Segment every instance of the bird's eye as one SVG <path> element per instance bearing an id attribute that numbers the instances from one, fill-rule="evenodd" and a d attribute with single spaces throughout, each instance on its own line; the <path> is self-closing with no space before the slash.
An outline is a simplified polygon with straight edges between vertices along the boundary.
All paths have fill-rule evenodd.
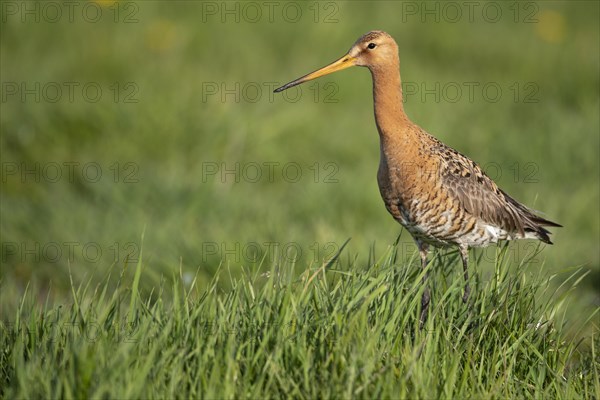
<path id="1" fill-rule="evenodd" d="M 367 49 L 373 49 L 377 46 L 376 45 L 375 43 L 369 43 L 367 47 L 369 48 Z"/>

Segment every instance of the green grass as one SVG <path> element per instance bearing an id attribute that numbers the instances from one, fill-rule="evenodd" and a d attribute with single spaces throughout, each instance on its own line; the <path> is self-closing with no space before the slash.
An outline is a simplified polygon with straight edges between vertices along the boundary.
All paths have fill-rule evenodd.
<path id="1" fill-rule="evenodd" d="M 81 18 L 82 3 L 70 23 L 66 9 L 60 23 L 12 15 L 0 7 L 0 152 L 2 171 L 0 187 L 0 320 L 4 326 L 1 369 L 3 397 L 102 397 L 167 397 L 171 392 L 217 397 L 294 394 L 301 396 L 369 397 L 379 394 L 431 397 L 491 396 L 598 397 L 598 318 L 600 267 L 600 196 L 599 3 L 583 1 L 504 2 L 499 22 L 486 22 L 477 8 L 473 21 L 423 20 L 406 14 L 405 2 L 322 2 L 317 22 L 309 3 L 300 3 L 304 18 L 292 24 L 276 13 L 271 23 L 266 12 L 258 23 L 203 16 L 201 1 L 104 2 L 102 19 L 94 24 Z M 509 244 L 499 267 L 496 246 L 472 252 L 471 274 L 478 287 L 469 310 L 460 303 L 461 267 L 453 252 L 436 256 L 432 269 L 434 312 L 426 332 L 415 331 L 420 284 L 414 244 L 407 234 L 387 253 L 401 229 L 384 209 L 376 183 L 379 147 L 373 115 L 369 72 L 356 67 L 302 86 L 302 97 L 294 103 L 268 90 L 337 59 L 363 32 L 384 28 L 398 41 L 408 116 L 427 131 L 480 163 L 506 192 L 565 226 L 552 232 L 553 246 L 539 246 L 533 240 Z M 72 102 L 65 93 L 57 102 L 9 94 L 10 87 L 69 83 L 99 85 L 104 93 L 98 102 L 87 101 L 78 89 Z M 485 99 L 479 89 L 471 102 L 466 92 L 456 101 L 411 93 L 405 88 L 433 88 L 437 85 L 498 84 L 504 93 L 496 103 Z M 514 22 L 512 4 L 519 4 L 521 15 L 537 7 L 534 23 Z M 239 97 L 206 94 L 207 86 L 234 88 L 240 86 Z M 94 341 L 81 335 L 82 322 L 103 327 Z M 337 261 L 306 283 L 351 238 Z M 284 166 L 301 168 L 298 182 L 285 175 Z M 32 9 L 44 3 L 0 2 Z M 241 88 L 261 87 L 257 100 Z M 52 180 L 54 166 L 61 167 L 62 177 Z M 121 23 L 132 9 L 136 22 Z M 250 168 L 264 166 L 257 180 Z M 70 333 L 55 327 L 75 323 Z M 334 9 L 336 23 L 323 20 Z M 206 333 L 206 322 L 217 328 Z M 270 177 L 266 165 L 276 165 Z M 67 165 L 76 165 L 72 178 Z M 138 102 L 124 102 L 129 94 Z M 115 24 L 115 6 L 121 11 Z"/>
<path id="2" fill-rule="evenodd" d="M 344 254 L 296 275 L 292 264 L 245 270 L 240 278 L 230 278 L 232 290 L 222 292 L 217 281 L 231 271 L 222 270 L 207 287 L 200 287 L 196 279 L 186 284 L 181 276 L 174 276 L 150 293 L 138 290 L 137 281 L 144 267 L 138 262 L 134 280 L 122 269 L 118 284 L 112 287 L 105 278 L 95 287 L 90 281 L 73 287 L 71 305 L 62 308 L 38 303 L 29 290 L 23 298 L 13 326 L 2 325 L 1 395 L 7 398 L 170 398 L 178 397 L 235 398 L 592 398 L 600 396 L 598 349 L 600 342 L 598 332 L 581 342 L 566 333 L 564 302 L 539 300 L 552 294 L 551 276 L 545 276 L 543 269 L 522 265 L 523 274 L 513 275 L 505 251 L 499 252 L 495 275 L 487 282 L 478 281 L 468 306 L 461 302 L 462 282 L 449 272 L 456 257 L 436 257 L 431 267 L 433 288 L 431 315 L 423 330 L 418 329 L 422 273 L 415 262 L 413 266 L 398 264 L 396 247 L 366 266 L 340 261 Z M 564 284 L 567 292 L 577 290 L 574 270 Z M 598 310 L 587 319 L 597 318 Z"/>

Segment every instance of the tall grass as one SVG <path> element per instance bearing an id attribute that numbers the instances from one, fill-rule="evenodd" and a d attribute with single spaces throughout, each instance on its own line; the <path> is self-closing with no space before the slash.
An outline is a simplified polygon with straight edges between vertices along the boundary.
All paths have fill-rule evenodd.
<path id="1" fill-rule="evenodd" d="M 3 398 L 146 398 L 157 397 L 250 398 L 268 397 L 315 398 L 323 397 L 362 398 L 384 397 L 391 398 L 600 398 L 597 309 L 585 317 L 594 328 L 589 336 L 567 334 L 564 303 L 577 287 L 576 272 L 566 279 L 560 297 L 551 283 L 554 276 L 545 276 L 542 268 L 521 265 L 519 274 L 506 261 L 506 247 L 498 253 L 494 276 L 485 282 L 477 278 L 469 305 L 461 303 L 462 279 L 452 271 L 457 265 L 456 257 L 435 257 L 429 267 L 433 302 L 426 328 L 418 329 L 422 271 L 416 262 L 406 264 L 397 260 L 396 247 L 392 247 L 382 256 L 363 266 L 336 254 L 329 262 L 295 273 L 295 265 L 275 264 L 245 271 L 240 277 L 233 277 L 224 265 L 208 285 L 200 288 L 196 279 L 187 282 L 181 274 L 163 280 L 161 285 L 148 293 L 140 290 L 137 283 L 146 266 L 140 261 L 135 267 L 133 280 L 123 267 L 114 286 L 107 275 L 97 287 L 89 281 L 73 285 L 71 304 L 38 303 L 30 290 L 22 297 L 13 325 L 2 325 L 0 376 Z M 220 290 L 219 279 L 231 279 L 229 292 Z"/>

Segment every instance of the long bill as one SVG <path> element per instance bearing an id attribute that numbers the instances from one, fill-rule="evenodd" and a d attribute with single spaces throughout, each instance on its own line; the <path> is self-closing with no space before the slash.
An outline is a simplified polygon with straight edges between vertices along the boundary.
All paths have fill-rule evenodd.
<path id="1" fill-rule="evenodd" d="M 347 54 L 330 64 L 320 69 L 310 73 L 286 84 L 274 90 L 275 94 L 276 93 L 280 92 L 292 87 L 300 84 L 320 77 L 326 75 L 348 68 L 355 65 L 356 58 Z"/>

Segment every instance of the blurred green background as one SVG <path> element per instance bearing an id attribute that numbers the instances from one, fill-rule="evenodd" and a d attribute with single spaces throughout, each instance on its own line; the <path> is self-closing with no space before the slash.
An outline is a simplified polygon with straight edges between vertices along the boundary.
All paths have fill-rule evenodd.
<path id="1" fill-rule="evenodd" d="M 205 283 L 222 264 L 235 276 L 245 266 L 297 263 L 297 271 L 322 262 L 351 236 L 343 258 L 364 266 L 373 255 L 380 256 L 394 241 L 402 229 L 386 212 L 377 189 L 378 139 L 373 118 L 370 73 L 357 67 L 276 96 L 271 89 L 324 65 L 342 55 L 363 33 L 377 28 L 389 32 L 399 44 L 407 114 L 423 128 L 476 161 L 511 195 L 565 226 L 553 232 L 554 246 L 547 246 L 533 259 L 557 274 L 579 265 L 591 271 L 582 283 L 578 306 L 598 305 L 600 272 L 599 183 L 599 2 L 450 2 L 241 2 L 159 1 L 137 2 L 45 3 L 4 1 L 2 7 L 0 72 L 2 84 L 1 123 L 2 188 L 1 192 L 2 312 L 11 311 L 30 281 L 42 300 L 50 287 L 53 300 L 68 295 L 69 268 L 77 280 L 102 277 L 111 266 L 136 262 L 143 241 L 144 276 L 146 287 L 158 285 L 161 276 L 198 274 Z M 535 250 L 533 241 L 510 244 L 516 263 Z M 412 257 L 416 248 L 405 232 L 399 248 L 403 257 Z M 492 262 L 496 249 L 478 250 L 484 272 Z"/>

